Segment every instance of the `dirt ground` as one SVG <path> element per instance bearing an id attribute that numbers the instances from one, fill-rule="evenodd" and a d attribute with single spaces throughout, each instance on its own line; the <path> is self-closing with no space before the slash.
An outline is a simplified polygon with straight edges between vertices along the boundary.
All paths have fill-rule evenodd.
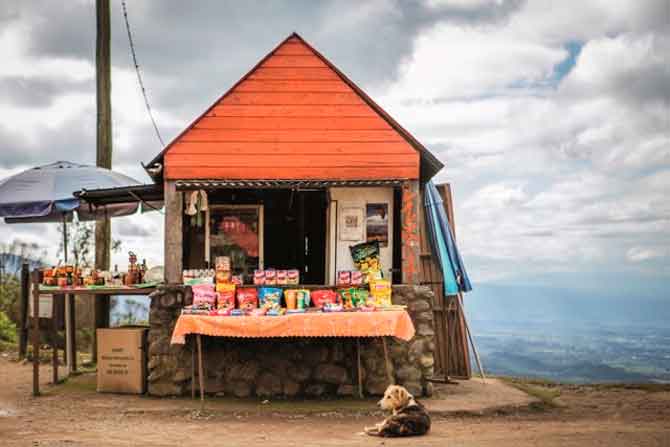
<path id="1" fill-rule="evenodd" d="M 31 366 L 0 357 L 0 446 L 168 446 L 172 445 L 209 446 L 384 446 L 493 446 L 497 447 L 546 446 L 670 446 L 670 387 L 647 389 L 603 386 L 534 388 L 545 401 L 520 408 L 493 411 L 482 414 L 467 412 L 433 417 L 433 428 L 428 436 L 410 439 L 381 439 L 361 435 L 361 428 L 381 420 L 374 413 L 374 401 L 339 401 L 285 402 L 281 405 L 265 404 L 255 401 L 233 402 L 215 399 L 209 400 L 204 411 L 199 411 L 199 404 L 188 399 L 154 399 L 145 397 L 96 394 L 92 377 L 81 376 L 57 387 L 48 385 L 49 366 L 42 366 L 43 396 L 31 398 Z M 551 402 L 546 396 L 554 396 L 560 392 L 560 396 Z"/>

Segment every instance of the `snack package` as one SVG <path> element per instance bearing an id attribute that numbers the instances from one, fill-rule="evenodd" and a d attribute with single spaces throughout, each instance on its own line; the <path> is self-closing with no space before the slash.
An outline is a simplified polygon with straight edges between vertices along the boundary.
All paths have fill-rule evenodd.
<path id="1" fill-rule="evenodd" d="M 284 299 L 286 304 L 286 308 L 292 310 L 296 309 L 298 308 L 297 303 L 298 290 L 296 289 L 286 289 L 284 292 Z"/>
<path id="2" fill-rule="evenodd" d="M 214 285 L 210 283 L 211 284 L 199 284 L 191 286 L 193 294 L 193 307 L 207 306 L 214 307 L 216 304 L 216 300 L 217 296 L 214 289 Z"/>
<path id="3" fill-rule="evenodd" d="M 366 305 L 368 298 L 368 294 L 367 290 L 363 289 L 355 288 L 348 288 L 344 289 L 339 289 L 338 292 L 341 298 L 342 303 L 345 309 L 352 309 L 359 308 Z"/>
<path id="4" fill-rule="evenodd" d="M 259 290 L 259 295 L 260 307 L 271 309 L 276 308 L 280 308 L 281 306 L 282 289 L 269 287 L 264 287 Z"/>
<path id="5" fill-rule="evenodd" d="M 218 271 L 230 271 L 231 269 L 230 257 L 226 256 L 217 256 L 215 259 L 215 269 Z"/>
<path id="6" fill-rule="evenodd" d="M 374 302 L 377 307 L 386 307 L 392 305 L 391 296 L 391 284 L 389 280 L 378 279 L 370 283 L 370 295 L 374 298 Z"/>
<path id="7" fill-rule="evenodd" d="M 237 300 L 238 308 L 243 311 L 249 311 L 253 309 L 258 307 L 258 294 L 256 288 L 241 288 L 237 290 Z"/>
<path id="8" fill-rule="evenodd" d="M 366 242 L 350 246 L 350 250 L 353 262 L 357 269 L 365 274 L 369 271 L 381 271 L 379 241 L 372 241 L 370 242 Z"/>
<path id="9" fill-rule="evenodd" d="M 276 284 L 279 285 L 287 285 L 287 271 L 285 270 L 276 270 Z"/>
<path id="10" fill-rule="evenodd" d="M 353 285 L 362 285 L 363 283 L 363 275 L 361 271 L 354 271 L 350 272 L 350 284 Z"/>
<path id="11" fill-rule="evenodd" d="M 314 303 L 314 307 L 323 308 L 327 303 L 335 304 L 339 304 L 340 300 L 338 294 L 332 290 L 326 289 L 324 290 L 317 290 L 311 292 L 310 296 Z"/>
<path id="12" fill-rule="evenodd" d="M 237 286 L 242 286 L 244 283 L 243 275 L 233 275 L 231 278 L 231 283 L 236 285 Z"/>
<path id="13" fill-rule="evenodd" d="M 235 294 L 236 286 L 233 284 L 217 284 L 216 288 L 217 292 L 217 309 L 224 309 L 235 308 Z"/>
<path id="14" fill-rule="evenodd" d="M 254 278 L 253 283 L 256 285 L 261 285 L 265 284 L 265 274 L 263 270 L 258 270 L 258 269 L 254 271 Z"/>
<path id="15" fill-rule="evenodd" d="M 256 308 L 251 310 L 250 315 L 255 316 L 263 316 L 267 314 L 268 310 L 268 308 L 264 307 L 259 307 L 261 308 Z"/>
<path id="16" fill-rule="evenodd" d="M 276 285 L 276 270 L 272 269 L 268 269 L 264 271 L 264 284 L 269 285 Z"/>
<path id="17" fill-rule="evenodd" d="M 351 272 L 349 271 L 338 271 L 337 278 L 337 284 L 340 285 L 348 285 L 352 283 L 351 279 L 352 277 Z"/>
<path id="18" fill-rule="evenodd" d="M 296 269 L 292 269 L 287 271 L 287 284 L 291 285 L 295 285 L 299 284 L 299 270 Z"/>
<path id="19" fill-rule="evenodd" d="M 226 283 L 230 282 L 231 276 L 231 272 L 229 271 L 217 270 L 216 273 L 215 278 L 217 283 Z"/>
<path id="20" fill-rule="evenodd" d="M 304 289 L 300 289 L 298 290 L 297 291 L 297 309 L 304 309 L 310 306 L 311 302 L 311 298 L 309 290 Z"/>

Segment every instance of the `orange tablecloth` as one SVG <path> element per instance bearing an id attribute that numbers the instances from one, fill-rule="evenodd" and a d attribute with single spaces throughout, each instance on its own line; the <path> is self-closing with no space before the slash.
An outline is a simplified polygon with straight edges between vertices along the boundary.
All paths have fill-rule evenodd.
<path id="1" fill-rule="evenodd" d="M 176 323 L 171 340 L 171 344 L 185 344 L 185 335 L 194 334 L 213 336 L 255 338 L 280 337 L 367 337 L 394 336 L 408 341 L 415 335 L 415 329 L 407 311 L 376 311 L 374 312 L 353 312 L 309 313 L 278 316 L 221 316 L 181 315 Z"/>

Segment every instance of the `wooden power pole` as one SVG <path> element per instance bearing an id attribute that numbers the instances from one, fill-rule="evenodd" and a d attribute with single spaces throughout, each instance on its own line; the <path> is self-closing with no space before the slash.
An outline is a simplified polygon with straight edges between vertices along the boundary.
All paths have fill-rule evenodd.
<path id="1" fill-rule="evenodd" d="M 111 42 L 110 19 L 110 0 L 96 0 L 96 20 L 97 24 L 96 43 L 96 86 L 97 108 L 97 127 L 96 162 L 97 166 L 109 169 L 112 167 L 112 122 L 111 99 L 111 59 L 110 52 Z M 96 220 L 95 235 L 95 268 L 103 270 L 110 270 L 111 225 L 108 218 Z M 94 362 L 97 358 L 97 338 L 94 333 L 96 328 L 109 326 L 109 297 L 96 297 L 94 301 L 94 316 L 95 320 L 92 352 Z"/>

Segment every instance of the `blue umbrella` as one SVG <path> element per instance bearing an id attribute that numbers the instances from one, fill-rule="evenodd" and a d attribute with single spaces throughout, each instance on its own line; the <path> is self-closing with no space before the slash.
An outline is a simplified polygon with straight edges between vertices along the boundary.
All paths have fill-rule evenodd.
<path id="1" fill-rule="evenodd" d="M 62 222 L 64 227 L 64 243 L 67 248 L 67 231 L 66 222 L 71 221 L 75 212 L 80 220 L 95 220 L 96 218 L 121 216 L 136 213 L 138 206 L 137 202 L 124 203 L 100 207 L 95 207 L 75 197 L 72 193 L 86 189 L 95 189 L 125 186 L 140 185 L 137 181 L 127 176 L 107 169 L 64 161 L 60 161 L 26 170 L 0 182 L 0 217 L 4 218 L 6 223 L 55 222 Z M 67 260 L 67 250 L 65 250 L 65 260 Z"/>
<path id="2" fill-rule="evenodd" d="M 443 201 L 433 182 L 429 181 L 426 185 L 424 203 L 426 211 L 427 226 L 429 230 L 432 248 L 437 257 L 443 276 L 444 291 L 445 295 L 454 295 L 472 290 L 471 284 L 453 236 L 453 232 L 445 211 Z"/>

